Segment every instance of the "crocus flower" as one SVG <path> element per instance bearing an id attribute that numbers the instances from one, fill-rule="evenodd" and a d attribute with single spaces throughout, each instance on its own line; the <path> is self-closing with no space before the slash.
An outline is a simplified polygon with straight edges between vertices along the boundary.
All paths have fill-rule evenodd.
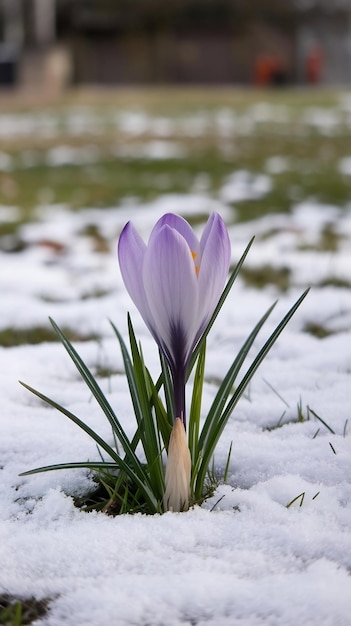
<path id="1" fill-rule="evenodd" d="M 188 366 L 193 351 L 208 323 L 218 302 L 227 277 L 230 260 L 230 243 L 228 233 L 220 214 L 214 212 L 210 216 L 199 241 L 189 223 L 180 216 L 168 212 L 154 225 L 147 246 L 131 223 L 127 223 L 119 238 L 118 253 L 121 272 L 126 288 L 158 345 L 168 361 L 172 377 L 174 390 L 175 416 L 181 418 L 185 429 L 185 384 Z"/>

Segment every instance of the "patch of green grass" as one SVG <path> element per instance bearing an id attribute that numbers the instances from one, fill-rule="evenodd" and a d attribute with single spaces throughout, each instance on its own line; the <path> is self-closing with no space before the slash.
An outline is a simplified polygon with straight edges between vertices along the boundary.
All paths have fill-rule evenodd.
<path id="1" fill-rule="evenodd" d="M 20 222 L 19 220 L 17 220 L 10 222 L 0 221 L 0 238 L 2 237 L 6 237 L 10 235 L 10 236 L 15 234 L 18 228 L 18 226 Z"/>
<path id="2" fill-rule="evenodd" d="M 305 325 L 304 330 L 306 332 L 320 339 L 323 339 L 335 333 L 335 331 L 330 330 L 321 324 L 319 324 L 316 322 L 310 322 Z"/>
<path id="3" fill-rule="evenodd" d="M 101 161 L 97 164 L 86 166 L 73 166 L 67 165 L 55 168 L 44 166 L 13 172 L 12 176 L 16 181 L 17 192 L 13 199 L 14 203 L 22 206 L 28 218 L 32 215 L 34 210 L 42 201 L 46 189 L 50 189 L 50 202 L 67 204 L 73 211 L 85 207 L 105 207 L 116 206 L 124 197 L 135 197 L 144 200 L 150 200 L 163 193 L 187 193 L 195 178 L 204 172 L 209 174 L 213 187 L 219 186 L 223 176 L 232 171 L 232 166 L 222 162 L 210 154 L 183 160 L 127 160 L 118 159 Z M 0 194 L 0 203 L 6 203 L 6 199 Z"/>
<path id="4" fill-rule="evenodd" d="M 93 477 L 97 487 L 83 496 L 73 498 L 75 506 L 85 512 L 89 512 L 94 510 L 103 512 L 108 515 L 115 516 L 128 511 L 124 511 L 125 499 L 123 492 L 116 491 L 116 482 L 117 476 L 107 471 Z M 130 482 L 129 487 L 129 497 L 132 498 L 135 491 L 134 487 Z M 128 510 L 129 514 L 134 511 Z M 147 512 L 146 507 L 144 512 Z"/>
<path id="5" fill-rule="evenodd" d="M 264 265 L 257 268 L 252 268 L 244 267 L 241 271 L 241 276 L 243 279 L 249 286 L 261 289 L 268 285 L 275 285 L 279 290 L 286 291 L 290 285 L 290 276 L 291 272 L 289 268 L 286 267 L 278 268 L 268 265 Z"/>
<path id="6" fill-rule="evenodd" d="M 320 234 L 319 240 L 314 244 L 301 244 L 299 247 L 300 250 L 311 250 L 325 252 L 337 252 L 339 248 L 339 245 L 343 237 L 340 233 L 335 231 L 335 227 L 331 222 L 330 224 L 326 224 Z"/>
<path id="7" fill-rule="evenodd" d="M 123 198 L 132 196 L 147 201 L 163 193 L 185 193 L 190 191 L 200 176 L 205 175 L 208 181 L 208 193 L 216 195 L 227 175 L 239 169 L 254 173 L 265 172 L 267 158 L 281 156 L 287 159 L 287 170 L 272 175 L 273 189 L 259 200 L 248 200 L 235 203 L 238 220 L 247 220 L 272 212 L 286 212 L 296 203 L 307 198 L 341 206 L 350 200 L 351 178 L 338 172 L 338 160 L 350 153 L 350 129 L 339 102 L 342 93 L 327 91 L 216 89 L 175 89 L 121 89 L 114 91 L 80 91 L 68 93 L 55 102 L 17 102 L 11 99 L 0 101 L 0 112 L 33 116 L 34 131 L 23 136 L 5 138 L 1 149 L 12 157 L 13 169 L 0 173 L 0 204 L 20 206 L 23 213 L 21 220 L 32 220 L 39 204 L 64 203 L 74 211 L 84 207 L 115 207 Z M 145 113 L 153 121 L 161 119 L 172 124 L 164 139 L 177 143 L 186 152 L 183 159 L 124 158 L 115 156 L 117 148 L 134 145 L 135 151 L 146 142 L 163 140 L 156 127 L 149 125 L 135 135 L 122 125 L 115 124 L 119 113 Z M 52 167 L 47 160 L 47 150 L 61 145 L 90 149 L 93 144 L 97 151 L 96 163 Z M 305 113 L 314 107 L 332 112 L 337 122 L 328 135 L 306 118 Z M 72 114 L 79 114 L 91 116 L 95 126 L 77 134 L 71 131 Z M 239 121 L 230 132 L 223 134 L 218 120 L 224 112 L 238 116 Z M 41 116 L 54 122 L 55 133 L 49 134 L 35 132 L 35 123 L 39 129 Z M 202 116 L 206 122 L 200 132 L 191 133 L 192 122 Z M 30 167 L 23 165 L 24 152 L 35 154 L 34 163 Z M 16 224 L 1 226 L 3 234 L 15 232 Z M 264 109 L 267 105 L 275 108 L 266 118 Z M 252 120 L 244 133 L 245 120 Z M 328 236 L 325 245 L 333 244 Z"/>
<path id="8" fill-rule="evenodd" d="M 146 200 L 151 199 L 162 193 L 189 191 L 199 176 L 205 174 L 209 182 L 209 192 L 217 192 L 228 174 L 239 169 L 244 169 L 254 173 L 264 172 L 267 159 L 279 155 L 292 159 L 288 170 L 273 176 L 273 190 L 261 199 L 235 203 L 241 219 L 247 219 L 269 211 L 287 211 L 294 202 L 310 197 L 325 203 L 344 204 L 350 197 L 351 179 L 340 174 L 335 167 L 335 153 L 341 158 L 349 153 L 350 136 L 334 139 L 337 144 L 327 158 L 319 157 L 328 149 L 328 140 L 322 136 L 302 138 L 297 142 L 293 137 L 294 127 L 287 126 L 288 136 L 284 137 L 267 131 L 243 137 L 233 137 L 228 156 L 221 153 L 221 143 L 214 140 L 213 136 L 206 136 L 200 141 L 183 141 L 189 155 L 181 159 L 133 159 L 105 157 L 104 153 L 97 163 L 86 165 L 66 165 L 51 167 L 44 163 L 27 169 L 19 168 L 6 175 L 12 179 L 14 191 L 10 199 L 0 188 L 0 203 L 20 205 L 27 216 L 42 202 L 65 203 L 74 210 L 86 206 L 114 206 L 123 198 L 131 196 Z"/>
<path id="9" fill-rule="evenodd" d="M 47 599 L 38 600 L 34 598 L 19 598 L 5 594 L 6 595 L 0 595 L 0 626 L 22 626 L 29 625 L 45 616 L 48 611 L 49 600 Z"/>
<path id="10" fill-rule="evenodd" d="M 344 279 L 340 277 L 333 276 L 327 277 L 317 285 L 320 287 L 324 287 L 327 286 L 332 287 L 350 289 L 351 287 L 351 281 Z"/>
<path id="11" fill-rule="evenodd" d="M 44 342 L 52 342 L 57 341 L 57 336 L 52 329 L 44 327 L 32 327 L 34 328 L 21 329 L 7 328 L 0 331 L 0 345 L 4 347 L 11 347 L 26 344 L 38 344 Z M 71 341 L 83 341 L 96 340 L 97 336 L 93 334 L 87 335 L 83 335 L 65 328 L 65 332 L 68 338 L 69 337 Z"/>
<path id="12" fill-rule="evenodd" d="M 333 224 L 327 224 L 323 229 L 321 235 L 320 245 L 319 249 L 322 251 L 326 251 L 335 252 L 338 250 L 340 240 L 342 238 L 340 234 L 336 232 Z"/>
<path id="13" fill-rule="evenodd" d="M 99 228 L 97 224 L 89 224 L 83 229 L 81 233 L 82 235 L 90 238 L 94 243 L 94 248 L 95 252 L 108 252 L 110 248 L 109 247 L 109 243 L 106 237 L 101 233 Z"/>

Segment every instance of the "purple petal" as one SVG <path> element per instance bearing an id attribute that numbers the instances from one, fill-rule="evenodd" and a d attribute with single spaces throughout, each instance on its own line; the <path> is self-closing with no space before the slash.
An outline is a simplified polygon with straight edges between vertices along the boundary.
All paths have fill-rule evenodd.
<path id="1" fill-rule="evenodd" d="M 128 222 L 121 233 L 118 244 L 118 255 L 120 268 L 123 280 L 128 291 L 132 299 L 150 330 L 154 326 L 146 296 L 142 276 L 144 259 L 147 247 L 144 242 L 131 223 L 132 222 Z"/>
<path id="2" fill-rule="evenodd" d="M 161 345 L 167 346 L 174 365 L 184 365 L 194 341 L 197 329 L 198 315 L 198 283 L 192 255 L 187 242 L 181 234 L 167 224 L 165 224 L 154 233 L 145 254 L 143 275 L 144 285 L 150 309 Z"/>
<path id="3" fill-rule="evenodd" d="M 199 294 L 200 306 L 202 310 L 201 330 L 203 330 L 210 318 L 217 304 L 224 287 L 228 272 L 231 254 L 231 247 L 228 232 L 222 219 L 218 213 L 212 213 L 207 223 L 200 241 L 201 257 L 200 269 L 198 278 L 199 284 Z"/>
<path id="4" fill-rule="evenodd" d="M 200 248 L 199 242 L 193 230 L 187 221 L 182 217 L 172 213 L 168 213 L 158 220 L 158 221 L 154 227 L 152 232 L 150 236 L 149 243 L 151 242 L 153 238 L 163 226 L 167 225 L 176 230 L 184 238 L 193 254 L 193 255 L 197 256 L 199 254 Z"/>

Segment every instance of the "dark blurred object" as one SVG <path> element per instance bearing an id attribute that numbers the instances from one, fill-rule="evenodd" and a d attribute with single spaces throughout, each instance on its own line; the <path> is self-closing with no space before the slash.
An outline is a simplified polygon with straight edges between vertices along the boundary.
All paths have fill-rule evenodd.
<path id="1" fill-rule="evenodd" d="M 255 69 L 255 75 L 254 79 L 255 85 L 262 87 L 272 86 L 275 87 L 280 87 L 285 86 L 288 82 L 288 72 L 282 59 L 278 55 L 270 54 L 260 54 L 256 62 Z"/>
<path id="2" fill-rule="evenodd" d="M 18 58 L 18 53 L 15 46 L 14 46 L 9 43 L 0 44 L 0 87 L 13 87 L 16 83 L 17 78 Z"/>
<path id="3" fill-rule="evenodd" d="M 72 55 L 73 79 L 74 83 L 123 84 L 127 83 L 148 84 L 176 83 L 183 84 L 252 84 L 281 87 L 287 84 L 351 84 L 351 49 L 350 44 L 351 0 L 166 0 L 58 0 L 58 34 L 68 42 Z M 306 59 L 314 45 L 323 49 L 323 62 L 310 59 L 310 68 L 306 74 Z M 257 70 L 257 60 L 267 55 L 275 58 L 274 63 L 267 64 Z"/>
<path id="4" fill-rule="evenodd" d="M 296 23 L 294 0 L 283 2 L 278 0 L 167 0 L 118 0 L 62 0 L 58 23 L 58 33 L 69 33 L 73 60 L 74 83 L 89 83 L 116 84 L 131 83 L 158 84 L 162 83 L 197 84 L 252 84 L 252 70 L 256 57 L 268 50 L 285 61 L 271 74 L 270 85 L 283 85 L 287 80 L 285 65 L 292 68 L 294 57 L 294 42 Z"/>

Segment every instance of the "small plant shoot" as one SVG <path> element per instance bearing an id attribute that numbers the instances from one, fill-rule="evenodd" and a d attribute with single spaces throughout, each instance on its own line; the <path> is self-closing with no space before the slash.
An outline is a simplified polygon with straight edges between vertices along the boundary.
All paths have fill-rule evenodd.
<path id="1" fill-rule="evenodd" d="M 135 416 L 135 431 L 131 439 L 127 436 L 123 423 L 123 417 L 116 412 L 93 375 L 63 331 L 51 320 L 55 332 L 108 421 L 113 435 L 113 445 L 104 439 L 83 420 L 60 404 L 27 384 L 21 383 L 39 398 L 66 416 L 95 441 L 99 452 L 97 461 L 74 461 L 27 470 L 23 475 L 69 468 L 85 468 L 93 472 L 97 483 L 96 497 L 87 497 L 83 503 L 86 509 L 96 508 L 112 514 L 141 512 L 151 514 L 168 511 L 182 512 L 203 501 L 212 494 L 219 480 L 214 471 L 214 456 L 218 442 L 229 419 L 256 371 L 307 294 L 307 289 L 285 315 L 248 366 L 243 366 L 258 334 L 274 308 L 275 304 L 265 311 L 240 348 L 223 380 L 219 383 L 217 391 L 207 414 L 203 415 L 202 398 L 206 361 L 206 339 L 237 277 L 252 244 L 251 240 L 227 280 L 231 257 L 230 238 L 226 227 L 219 213 L 211 213 L 199 240 L 187 221 L 178 215 L 167 213 L 155 224 L 147 245 L 130 222 L 125 226 L 119 238 L 118 251 L 119 264 L 125 286 L 159 349 L 160 371 L 158 378 L 152 377 L 129 315 L 127 321 L 129 346 L 118 329 L 112 324 L 122 356 Z M 232 449 L 231 445 L 223 473 L 224 482 L 227 478 Z M 192 384 L 190 407 L 186 406 L 186 386 Z M 188 379 L 192 371 L 192 383 Z"/>

